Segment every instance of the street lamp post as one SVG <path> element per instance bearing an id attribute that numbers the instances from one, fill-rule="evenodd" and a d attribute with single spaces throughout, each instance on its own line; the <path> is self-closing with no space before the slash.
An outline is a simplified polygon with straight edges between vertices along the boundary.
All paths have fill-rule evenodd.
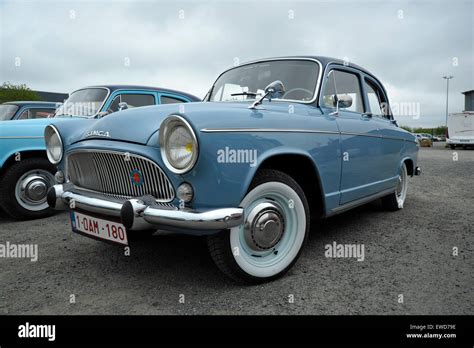
<path id="1" fill-rule="evenodd" d="M 449 91 L 449 80 L 453 78 L 453 76 L 443 76 L 443 79 L 446 79 L 447 83 L 446 106 L 446 119 L 445 124 L 447 128 L 448 114 L 448 109 Z"/>

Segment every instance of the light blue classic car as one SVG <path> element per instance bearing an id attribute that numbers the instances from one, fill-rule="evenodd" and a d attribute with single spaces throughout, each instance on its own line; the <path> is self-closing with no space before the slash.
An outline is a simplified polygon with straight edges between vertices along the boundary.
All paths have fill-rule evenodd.
<path id="1" fill-rule="evenodd" d="M 99 118 L 119 110 L 147 105 L 190 102 L 200 100 L 187 93 L 167 89 L 141 86 L 114 86 L 96 86 L 83 88 L 73 92 L 64 104 L 59 107 L 53 118 L 34 118 L 31 104 L 20 103 L 0 105 L 0 107 L 15 109 L 20 118 L 6 122 L 0 122 L 0 207 L 12 217 L 18 219 L 29 219 L 45 217 L 51 215 L 53 211 L 46 202 L 47 191 L 54 183 L 55 166 L 50 163 L 47 158 L 44 140 L 44 130 L 46 126 L 60 120 L 67 120 L 78 119 L 87 123 L 92 123 L 92 119 Z M 46 105 L 42 105 L 40 109 L 35 109 L 35 112 L 45 112 Z"/>
<path id="2" fill-rule="evenodd" d="M 57 106 L 56 102 L 38 101 L 12 101 L 0 104 L 0 121 L 19 120 L 26 120 L 40 118 L 46 118 L 50 117 L 55 113 Z"/>
<path id="3" fill-rule="evenodd" d="M 211 256 L 221 270 L 235 280 L 252 283 L 264 282 L 281 276 L 293 266 L 300 254 L 310 229 L 310 219 L 331 216 L 379 198 L 387 210 L 399 210 L 405 205 L 409 177 L 421 173 L 417 163 L 418 148 L 414 136 L 398 127 L 391 114 L 385 90 L 376 77 L 361 67 L 332 58 L 299 56 L 259 60 L 231 68 L 220 75 L 202 102 L 176 105 L 154 106 L 125 111 L 88 123 L 59 122 L 46 128 L 45 137 L 50 161 L 59 167 L 58 177 L 63 180 L 48 191 L 48 204 L 56 209 L 70 209 L 73 231 L 101 240 L 127 245 L 131 237 L 156 229 L 196 235 L 205 235 Z"/>

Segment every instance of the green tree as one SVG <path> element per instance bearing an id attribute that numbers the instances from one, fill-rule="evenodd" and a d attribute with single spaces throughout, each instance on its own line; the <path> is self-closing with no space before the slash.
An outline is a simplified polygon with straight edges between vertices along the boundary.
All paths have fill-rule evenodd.
<path id="1" fill-rule="evenodd" d="M 11 101 L 33 101 L 40 100 L 40 98 L 36 92 L 28 88 L 25 84 L 15 85 L 9 82 L 5 82 L 0 87 L 0 103 Z"/>
<path id="2" fill-rule="evenodd" d="M 410 132 L 412 132 L 412 129 L 408 126 L 400 125 L 400 129 L 401 128 Z"/>

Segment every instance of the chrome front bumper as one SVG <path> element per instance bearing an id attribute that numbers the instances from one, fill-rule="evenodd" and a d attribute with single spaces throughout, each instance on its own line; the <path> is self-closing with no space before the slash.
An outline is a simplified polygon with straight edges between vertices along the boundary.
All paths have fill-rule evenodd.
<path id="1" fill-rule="evenodd" d="M 134 230 L 138 230 L 154 228 L 171 228 L 191 230 L 220 230 L 234 227 L 243 224 L 244 220 L 244 213 L 242 208 L 225 208 L 203 211 L 196 211 L 188 209 L 178 209 L 174 207 L 163 206 L 155 202 L 152 196 L 148 196 L 131 199 L 123 203 L 115 202 L 99 198 L 92 197 L 82 193 L 77 193 L 69 191 L 70 187 L 66 184 L 59 184 L 49 188 L 47 200 L 49 205 L 56 210 L 77 209 L 112 217 L 119 217 L 126 228 Z"/>

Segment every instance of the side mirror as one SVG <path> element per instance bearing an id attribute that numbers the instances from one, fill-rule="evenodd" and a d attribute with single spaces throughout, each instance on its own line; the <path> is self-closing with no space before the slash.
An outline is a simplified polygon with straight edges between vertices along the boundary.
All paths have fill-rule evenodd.
<path id="1" fill-rule="evenodd" d="M 268 85 L 265 89 L 265 94 L 270 100 L 274 98 L 281 98 L 285 93 L 285 88 L 283 84 L 280 80 L 276 80 Z"/>
<path id="2" fill-rule="evenodd" d="M 119 108 L 117 109 L 120 111 L 125 110 L 129 108 L 128 104 L 125 102 L 120 102 L 118 105 Z"/>
<path id="3" fill-rule="evenodd" d="M 97 114 L 97 118 L 101 118 L 109 114 L 109 111 L 102 111 Z"/>
<path id="4" fill-rule="evenodd" d="M 331 96 L 331 99 L 333 107 L 343 108 L 347 108 L 352 106 L 353 99 L 352 98 L 352 97 L 346 94 L 335 94 Z"/>

